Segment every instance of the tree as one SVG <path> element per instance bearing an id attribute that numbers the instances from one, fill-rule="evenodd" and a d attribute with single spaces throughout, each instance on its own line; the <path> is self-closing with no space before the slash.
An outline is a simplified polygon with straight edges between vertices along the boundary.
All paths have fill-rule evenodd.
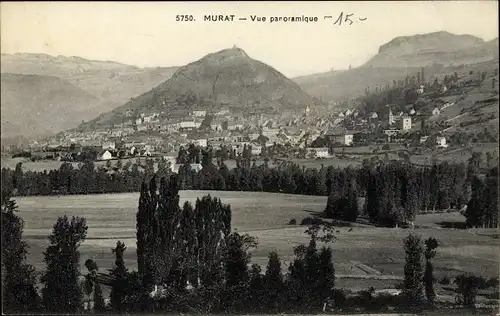
<path id="1" fill-rule="evenodd" d="M 111 271 L 112 282 L 111 287 L 110 300 L 113 311 L 120 313 L 125 311 L 125 302 L 124 302 L 127 292 L 127 282 L 128 272 L 125 266 L 123 256 L 126 249 L 125 245 L 121 242 L 117 241 L 116 247 L 112 251 L 115 255 L 115 265 Z"/>
<path id="2" fill-rule="evenodd" d="M 473 308 L 475 304 L 477 294 L 480 283 L 480 278 L 474 275 L 468 274 L 461 274 L 455 278 L 454 283 L 458 286 L 458 291 L 461 296 L 461 301 L 463 305 Z"/>
<path id="3" fill-rule="evenodd" d="M 229 312 L 235 312 L 241 310 L 245 305 L 248 298 L 247 293 L 248 292 L 249 280 L 248 264 L 250 263 L 250 255 L 248 252 L 249 248 L 256 247 L 257 243 L 255 238 L 248 235 L 241 235 L 235 232 L 226 237 L 226 246 L 223 255 L 225 285 L 226 291 L 230 291 L 225 295 L 224 300 L 225 310 Z"/>
<path id="4" fill-rule="evenodd" d="M 90 299 L 93 303 L 89 308 L 98 313 L 103 312 L 105 308 L 105 304 L 100 284 L 97 278 L 97 274 L 98 268 L 97 264 L 93 260 L 89 259 L 84 263 L 88 270 L 88 274 L 85 276 L 85 280 L 84 287 L 85 293 Z"/>
<path id="5" fill-rule="evenodd" d="M 43 292 L 43 303 L 47 311 L 52 312 L 75 313 L 82 307 L 82 294 L 79 282 L 79 264 L 80 254 L 77 249 L 85 239 L 88 229 L 85 218 L 79 217 L 72 217 L 70 221 L 66 215 L 62 217 L 59 217 L 49 238 L 51 244 L 44 253 L 44 261 L 47 267 L 46 271 L 41 280 L 44 285 Z"/>
<path id="6" fill-rule="evenodd" d="M 434 285 L 435 279 L 433 273 L 433 268 L 431 260 L 435 257 L 436 253 L 435 249 L 438 247 L 438 243 L 435 238 L 429 237 L 425 242 L 426 249 L 425 250 L 426 265 L 423 279 L 425 286 L 425 292 L 427 299 L 428 303 L 432 306 L 434 305 L 434 301 L 436 296 L 434 289 Z"/>
<path id="7" fill-rule="evenodd" d="M 414 308 L 421 306 L 423 299 L 423 286 L 422 259 L 423 249 L 421 239 L 419 236 L 410 234 L 409 236 L 404 239 L 406 257 L 406 261 L 404 269 L 404 287 L 403 291 L 409 307 Z"/>
<path id="8" fill-rule="evenodd" d="M 15 200 L 11 200 L 10 196 L 7 192 L 2 191 L 2 199 L 1 203 L 2 207 L 2 238 L 1 242 L 2 246 L 2 303 L 3 311 L 7 313 L 14 313 L 33 312 L 38 310 L 40 301 L 35 285 L 36 284 L 34 272 L 34 268 L 30 265 L 26 263 L 26 256 L 28 252 L 28 246 L 26 242 L 22 240 L 22 236 L 24 224 L 23 220 L 14 213 L 18 211 Z"/>
<path id="9" fill-rule="evenodd" d="M 279 312 L 280 306 L 284 288 L 283 278 L 281 272 L 281 262 L 278 254 L 275 250 L 269 253 L 268 259 L 269 258 L 266 270 L 265 279 L 265 289 L 267 301 L 267 310 L 275 312 Z"/>

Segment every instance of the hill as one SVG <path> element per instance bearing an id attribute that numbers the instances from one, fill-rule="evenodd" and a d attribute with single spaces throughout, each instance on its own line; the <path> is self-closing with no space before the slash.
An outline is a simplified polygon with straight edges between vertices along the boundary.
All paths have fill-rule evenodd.
<path id="1" fill-rule="evenodd" d="M 111 61 L 98 61 L 85 59 L 80 57 L 52 56 L 44 54 L 34 54 L 25 53 L 21 54 L 1 54 L 2 73 L 56 77 L 96 98 L 98 105 L 92 108 L 87 107 L 82 109 L 89 111 L 89 115 L 85 115 L 86 119 L 94 118 L 101 113 L 109 111 L 123 104 L 132 98 L 150 90 L 171 77 L 178 67 L 168 67 L 142 68 L 123 64 Z M 5 130 L 23 133 L 23 129 L 11 126 Z M 51 104 L 56 100 L 45 99 Z M 2 91 L 7 88 L 2 87 Z"/>
<path id="2" fill-rule="evenodd" d="M 393 80 L 402 80 L 409 76 L 416 75 L 424 66 L 426 76 L 428 77 L 440 74 L 449 67 L 486 62 L 498 58 L 498 39 L 486 42 L 479 38 L 469 35 L 456 35 L 446 32 L 436 32 L 419 35 L 398 37 L 380 46 L 377 54 L 361 67 L 349 70 L 329 72 L 294 78 L 304 91 L 324 101 L 336 101 L 355 97 L 363 93 L 366 87 L 384 86 L 392 83 Z"/>
<path id="3" fill-rule="evenodd" d="M 104 124 L 116 121 L 127 110 L 132 109 L 136 115 L 140 112 L 163 111 L 172 105 L 187 107 L 204 107 L 210 109 L 216 109 L 222 106 L 231 107 L 234 112 L 263 111 L 275 111 L 279 109 L 301 109 L 307 105 L 313 105 L 320 102 L 303 92 L 297 84 L 273 68 L 259 61 L 252 59 L 242 50 L 238 48 L 232 48 L 209 54 L 199 60 L 179 68 L 171 78 L 150 91 L 143 94 L 111 112 L 96 119 L 95 123 Z"/>
<path id="4" fill-rule="evenodd" d="M 42 134 L 50 134 L 74 126 L 83 120 L 91 118 L 98 109 L 99 103 L 98 98 L 60 78 L 48 76 L 12 74 L 1 73 L 1 114 L 2 138 L 19 135 L 30 136 L 38 136 Z"/>

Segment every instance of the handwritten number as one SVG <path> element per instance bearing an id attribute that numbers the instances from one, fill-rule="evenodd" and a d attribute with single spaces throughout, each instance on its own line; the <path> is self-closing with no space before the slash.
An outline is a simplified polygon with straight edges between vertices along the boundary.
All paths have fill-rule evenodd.
<path id="1" fill-rule="evenodd" d="M 345 20 L 345 22 L 349 22 L 349 25 L 352 25 L 353 23 L 353 21 L 349 18 L 354 15 L 352 14 L 347 14 Z"/>
<path id="2" fill-rule="evenodd" d="M 334 23 L 334 25 L 338 23 L 339 26 L 342 24 L 343 12 L 341 12 L 338 18 Z"/>
<path id="3" fill-rule="evenodd" d="M 359 18 L 360 21 L 364 21 L 368 18 L 364 17 L 366 18 Z"/>

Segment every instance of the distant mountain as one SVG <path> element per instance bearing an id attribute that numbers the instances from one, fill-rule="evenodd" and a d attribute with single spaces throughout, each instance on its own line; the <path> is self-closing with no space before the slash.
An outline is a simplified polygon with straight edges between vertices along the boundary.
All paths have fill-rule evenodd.
<path id="1" fill-rule="evenodd" d="M 199 60 L 179 68 L 170 79 L 113 111 L 98 118 L 95 122 L 104 124 L 114 121 L 127 110 L 132 109 L 135 113 L 165 110 L 172 102 L 176 105 L 177 100 L 191 97 L 198 102 L 195 106 L 217 107 L 224 105 L 231 107 L 236 111 L 270 110 L 287 109 L 301 109 L 307 105 L 313 105 L 319 102 L 301 90 L 297 84 L 273 68 L 261 62 L 250 58 L 242 49 L 232 48 L 209 54 Z M 182 104 L 189 106 L 194 104 L 187 102 L 177 102 L 177 105 Z"/>
<path id="2" fill-rule="evenodd" d="M 1 54 L 1 72 L 5 73 L 57 77 L 71 85 L 79 88 L 95 98 L 96 106 L 92 108 L 86 107 L 79 110 L 90 111 L 85 114 L 85 118 L 93 118 L 101 113 L 109 111 L 137 96 L 155 87 L 159 84 L 170 78 L 178 67 L 171 67 L 141 68 L 110 61 L 101 61 L 89 60 L 78 57 L 52 56 L 44 54 L 32 54 Z M 51 104 L 56 101 L 45 99 Z M 8 88 L 2 86 L 2 93 Z M 18 128 L 6 128 L 6 130 L 15 130 Z M 59 120 L 55 112 L 54 119 Z"/>
<path id="3" fill-rule="evenodd" d="M 498 39 L 487 42 L 477 37 L 470 35 L 457 35 L 442 31 L 438 32 L 418 35 L 397 37 L 380 47 L 377 55 L 376 55 L 361 67 L 422 67 L 429 66 L 435 63 L 440 63 L 446 65 L 469 64 L 487 61 L 498 57 Z"/>
<path id="4" fill-rule="evenodd" d="M 373 89 L 376 85 L 383 86 L 387 84 L 392 84 L 392 81 L 405 79 L 407 75 L 411 76 L 416 75 L 424 66 L 426 77 L 439 73 L 446 66 L 455 66 L 463 64 L 473 64 L 498 59 L 498 39 L 486 42 L 479 38 L 469 35 L 456 35 L 446 32 L 436 32 L 420 35 L 398 37 L 381 46 L 377 54 L 361 67 L 349 70 L 322 73 L 299 77 L 294 79 L 307 93 L 324 101 L 340 100 L 355 97 L 363 93 L 365 88 L 369 86 Z"/>
<path id="5" fill-rule="evenodd" d="M 1 73 L 1 128 L 2 138 L 21 135 L 26 136 L 38 136 L 44 134 L 49 134 L 75 126 L 83 120 L 91 119 L 100 104 L 98 98 L 60 78 L 47 76 Z"/>

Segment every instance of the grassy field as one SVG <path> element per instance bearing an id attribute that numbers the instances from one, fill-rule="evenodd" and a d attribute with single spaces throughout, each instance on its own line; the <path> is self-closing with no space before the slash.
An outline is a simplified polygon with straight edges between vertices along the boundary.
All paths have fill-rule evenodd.
<path id="1" fill-rule="evenodd" d="M 426 238 L 432 236 L 438 239 L 440 245 L 434 262 L 437 278 L 447 275 L 451 277 L 465 271 L 490 277 L 498 275 L 499 240 L 492 237 L 492 230 L 465 230 L 441 228 L 441 223 L 464 222 L 464 217 L 458 213 L 419 215 L 415 223 L 421 227 L 414 230 L 378 228 L 370 227 L 365 228 L 355 227 L 350 231 L 349 227 L 338 228 L 336 233 L 338 240 L 331 245 L 334 252 L 336 272 L 339 279 L 338 285 L 359 289 L 364 289 L 370 286 L 377 288 L 393 287 L 403 275 L 405 253 L 402 246 L 402 239 L 411 232 L 419 234 Z M 65 214 L 83 216 L 87 218 L 89 228 L 87 240 L 81 245 L 81 259 L 82 267 L 86 259 L 91 258 L 95 259 L 101 268 L 106 270 L 112 267 L 114 259 L 111 250 L 118 240 L 125 242 L 127 249 L 125 256 L 127 268 L 136 269 L 135 251 L 136 247 L 135 230 L 135 215 L 137 210 L 138 194 L 120 194 L 80 196 L 42 197 L 21 197 L 16 199 L 20 210 L 19 214 L 25 221 L 24 235 L 31 247 L 28 259 L 39 271 L 44 270 L 43 253 L 48 244 L 47 238 L 57 217 Z M 251 234 L 259 239 L 259 247 L 252 252 L 252 261 L 265 266 L 268 253 L 272 250 L 277 250 L 282 258 L 285 271 L 291 259 L 294 246 L 307 242 L 307 237 L 304 233 L 305 227 L 286 225 L 291 218 L 295 218 L 298 222 L 312 212 L 320 212 L 325 206 L 327 197 L 320 197 L 265 193 L 209 191 L 180 191 L 181 203 L 188 201 L 194 202 L 196 198 L 208 194 L 219 198 L 225 203 L 231 204 L 233 215 L 233 229 Z"/>

